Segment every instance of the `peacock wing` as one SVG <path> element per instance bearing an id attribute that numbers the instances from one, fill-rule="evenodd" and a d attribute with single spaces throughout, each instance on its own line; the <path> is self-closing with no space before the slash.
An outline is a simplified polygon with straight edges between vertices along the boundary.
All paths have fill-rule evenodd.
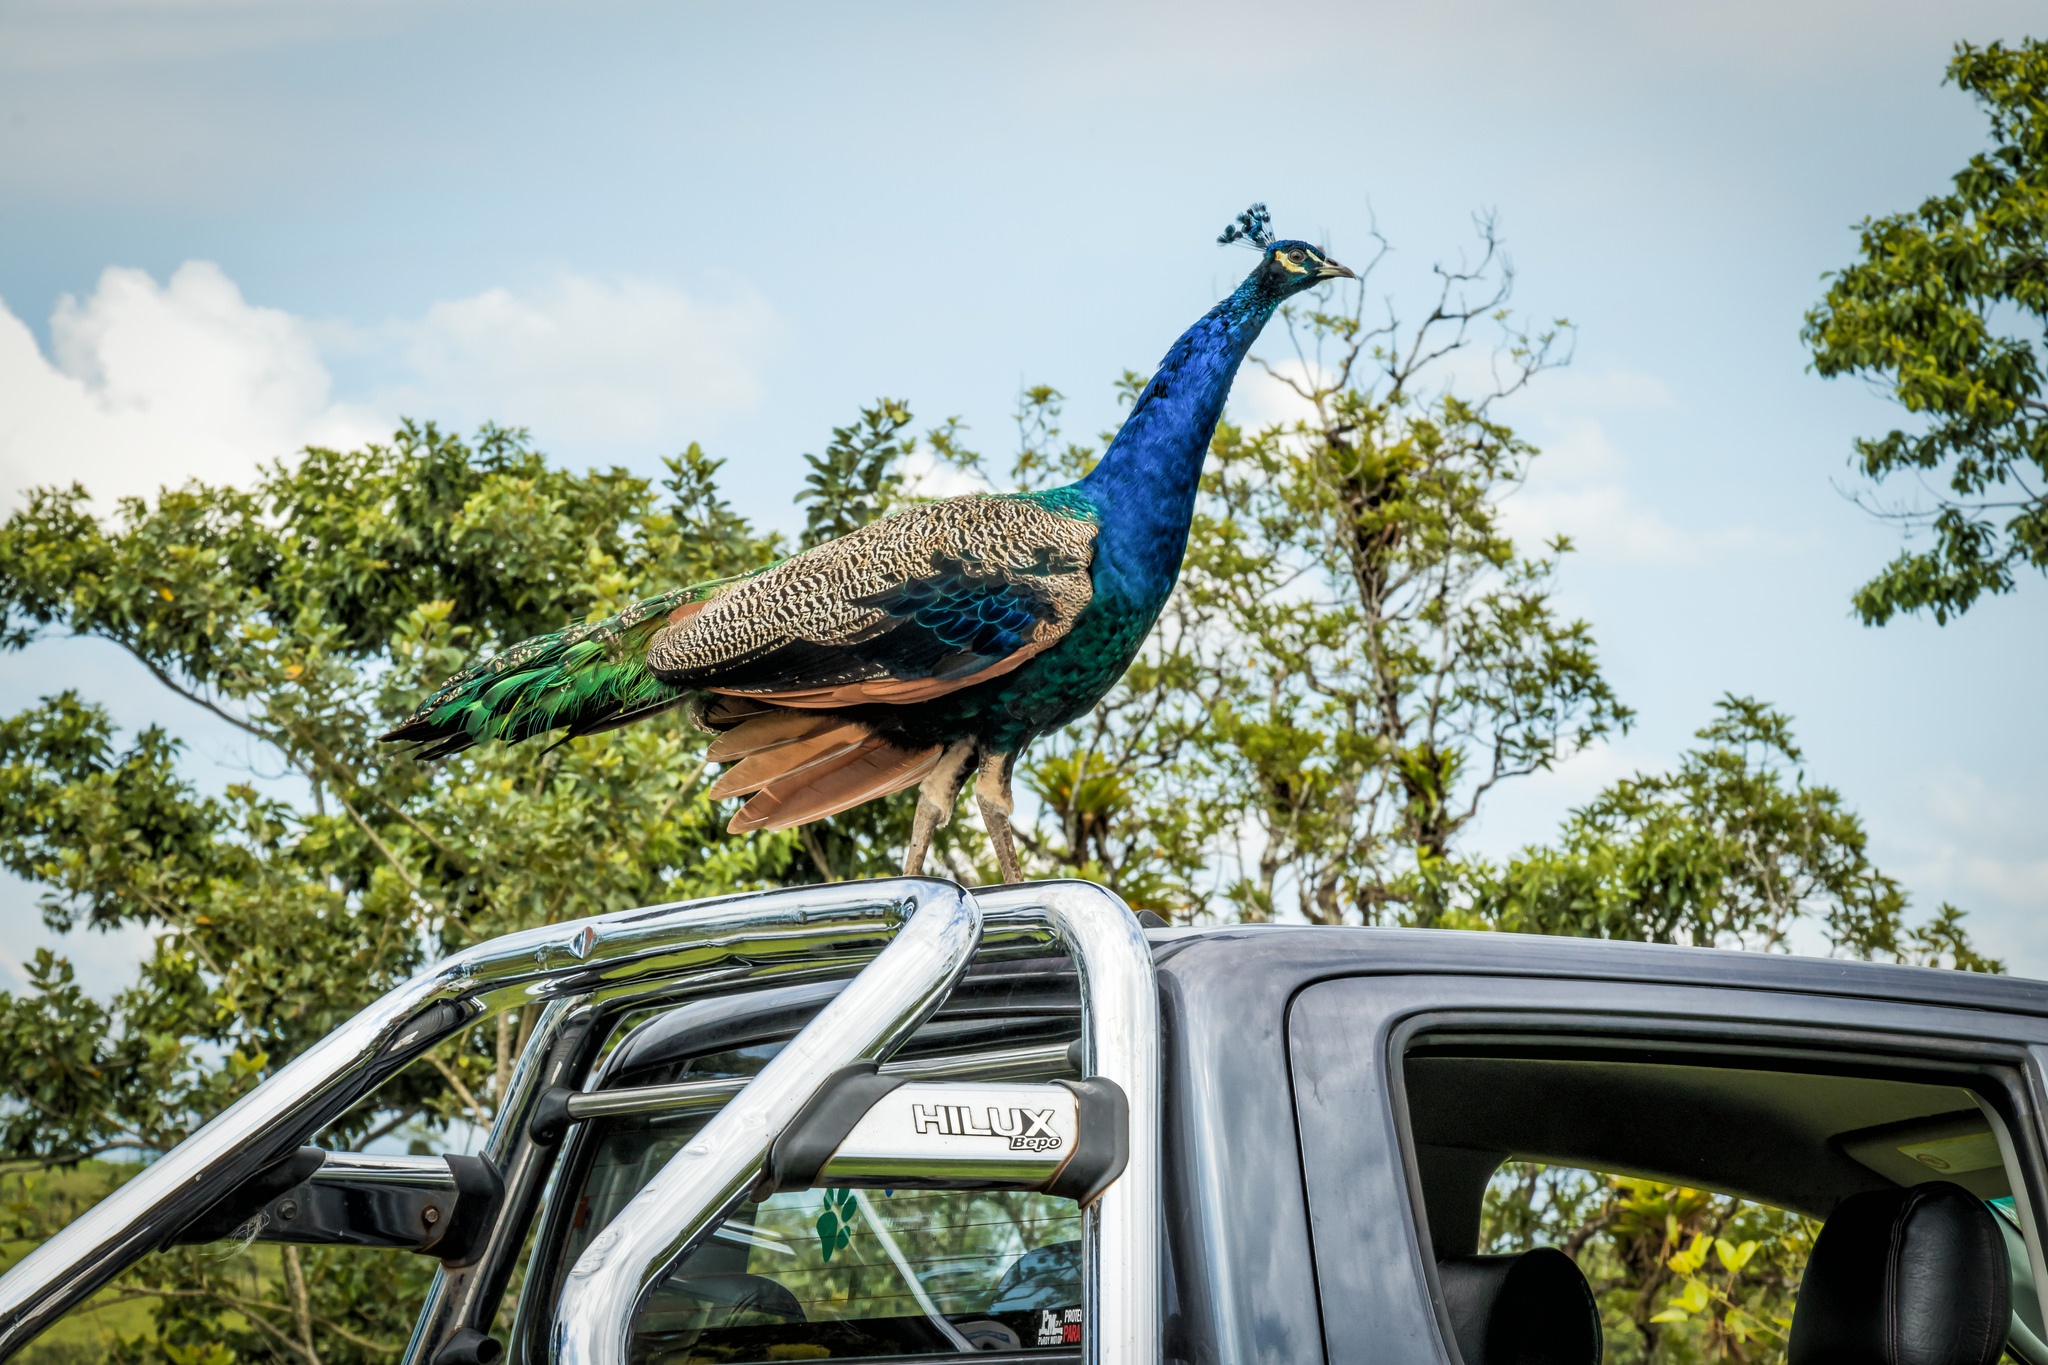
<path id="1" fill-rule="evenodd" d="M 673 620 L 654 636 L 647 655 L 653 673 L 671 683 L 730 695 L 758 697 L 784 707 L 833 708 L 866 703 L 914 703 L 1001 676 L 1066 636 L 1092 596 L 1090 573 L 1097 523 L 1086 507 L 1035 496 L 977 495 L 918 505 L 799 555 L 727 589 L 692 614 Z"/>

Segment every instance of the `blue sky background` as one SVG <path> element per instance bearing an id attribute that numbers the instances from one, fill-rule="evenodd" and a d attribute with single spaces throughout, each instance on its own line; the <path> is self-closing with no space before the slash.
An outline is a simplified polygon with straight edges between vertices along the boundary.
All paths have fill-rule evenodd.
<path id="1" fill-rule="evenodd" d="M 1360 256 L 1374 220 L 1397 248 L 1378 283 L 1414 314 L 1429 264 L 1468 247 L 1473 210 L 1495 209 L 1519 274 L 1518 305 L 1581 325 L 1577 359 L 1504 412 L 1549 452 L 1510 510 L 1522 532 L 1576 537 L 1562 597 L 1594 625 L 1609 674 L 1641 718 L 1633 734 L 1496 796 L 1472 842 L 1499 854 L 1550 834 L 1563 812 L 1621 773 L 1670 764 L 1725 690 L 1760 695 L 1794 714 L 1814 779 L 1836 785 L 1869 822 L 1875 856 L 1927 908 L 1951 899 L 2017 971 L 2048 976 L 2047 584 L 2036 580 L 1945 628 L 1910 620 L 1873 632 L 1849 619 L 1847 593 L 1896 549 L 1895 534 L 1846 500 L 1848 442 L 1896 419 L 1880 394 L 1808 374 L 1797 330 L 1827 271 L 1852 259 L 1854 222 L 1932 194 L 1982 141 L 1981 117 L 1939 77 L 1952 45 L 2046 28 L 2035 5 L 1880 3 L 1289 5 L 438 4 L 0 1 L 0 503 L 34 483 L 80 476 L 110 496 L 194 477 L 233 478 L 304 443 L 375 436 L 399 415 L 528 425 L 556 459 L 646 470 L 693 438 L 721 457 L 743 511 L 788 526 L 803 453 L 877 393 L 908 397 L 924 418 L 960 413 L 985 449 L 1005 450 L 1020 383 L 1059 385 L 1075 433 L 1114 423 L 1113 377 L 1150 364 L 1249 264 L 1212 238 L 1249 198 L 1267 200 L 1281 230 Z M 59 641 L 0 659 L 0 707 L 77 685 L 133 724 L 159 718 L 192 740 L 192 772 L 220 783 L 252 758 L 232 734 L 164 697 L 108 647 Z M 30 888 L 0 885 L 0 989 L 43 936 Z M 91 936 L 68 947 L 100 989 L 120 980 L 139 940 Z M 1241 419 L 1279 411 L 1272 389 L 1243 383 L 1232 407 Z"/>

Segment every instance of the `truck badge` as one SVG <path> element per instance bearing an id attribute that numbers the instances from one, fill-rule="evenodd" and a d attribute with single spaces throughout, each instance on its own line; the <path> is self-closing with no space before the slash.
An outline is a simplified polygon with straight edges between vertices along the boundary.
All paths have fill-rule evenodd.
<path id="1" fill-rule="evenodd" d="M 912 1114 L 915 1132 L 920 1135 L 928 1133 L 1007 1138 L 1010 1149 L 1038 1152 L 1054 1149 L 1062 1145 L 1063 1139 L 1053 1128 L 1054 1109 L 1034 1109 L 1011 1106 L 980 1106 L 912 1103 Z M 985 1122 L 977 1118 L 977 1112 L 985 1116 Z"/>

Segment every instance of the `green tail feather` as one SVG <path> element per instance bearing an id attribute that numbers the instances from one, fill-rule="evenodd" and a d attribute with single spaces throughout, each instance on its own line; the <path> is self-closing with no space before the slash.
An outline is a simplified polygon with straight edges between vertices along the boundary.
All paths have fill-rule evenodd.
<path id="1" fill-rule="evenodd" d="M 417 744 L 416 757 L 430 760 L 453 754 L 485 740 L 515 742 L 565 728 L 564 740 L 613 728 L 673 707 L 690 695 L 690 690 L 658 679 L 646 663 L 647 646 L 675 607 L 709 598 L 735 579 L 723 579 L 682 588 L 638 603 L 602 621 L 528 639 L 448 680 L 384 740 Z"/>

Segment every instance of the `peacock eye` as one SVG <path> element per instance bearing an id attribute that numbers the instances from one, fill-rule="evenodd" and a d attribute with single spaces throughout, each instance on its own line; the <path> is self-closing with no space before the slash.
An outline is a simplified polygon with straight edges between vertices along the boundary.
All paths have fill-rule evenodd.
<path id="1" fill-rule="evenodd" d="M 1290 261 L 1297 265 L 1305 262 L 1306 256 L 1305 252 L 1299 249 L 1295 249 L 1287 253 Z"/>

